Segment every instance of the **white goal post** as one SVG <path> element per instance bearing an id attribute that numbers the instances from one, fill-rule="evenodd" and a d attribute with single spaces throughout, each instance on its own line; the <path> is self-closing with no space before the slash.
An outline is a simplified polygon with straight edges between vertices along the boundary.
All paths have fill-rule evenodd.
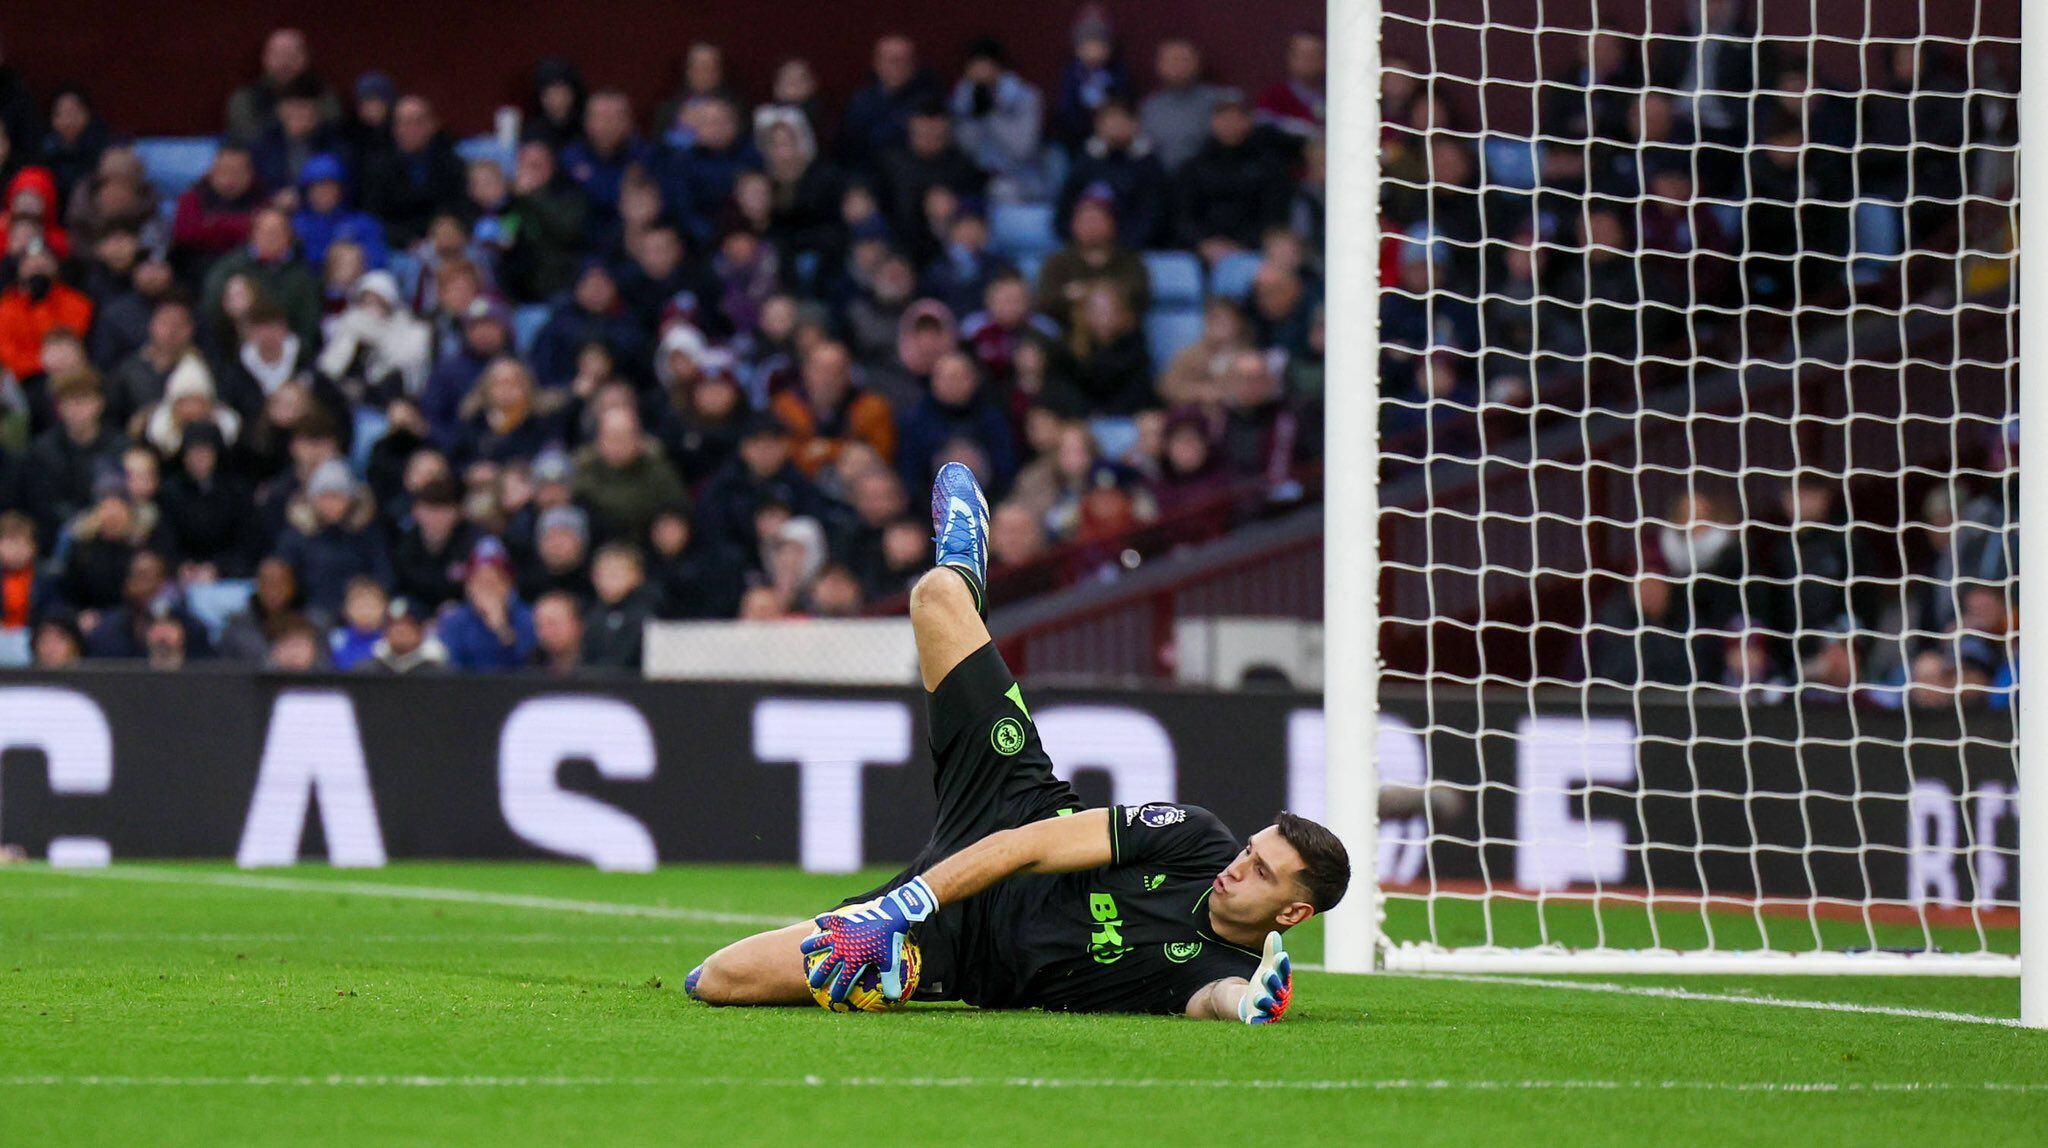
<path id="1" fill-rule="evenodd" d="M 2024 253 L 2021 186 L 2048 187 L 2048 145 L 2021 147 L 2024 125 L 2048 122 L 2048 49 L 2022 56 L 2019 0 L 1765 5 L 1755 0 L 1329 0 L 1325 674 L 1327 816 L 1353 852 L 1354 892 L 1328 919 L 1326 965 L 1335 970 L 2021 975 L 2024 1023 L 2048 1028 L 2048 909 L 2022 910 L 2048 900 L 2048 746 L 2018 731 L 2048 723 L 2048 702 L 2018 692 L 2020 649 L 2048 649 L 2048 606 L 2019 609 L 2026 585 L 2047 601 L 2048 541 L 2028 541 L 2021 507 L 2048 507 L 2048 468 L 2019 471 L 2020 428 L 2048 426 L 2048 385 L 2025 387 L 2020 365 L 2048 363 L 2048 323 L 2019 323 L 2019 294 L 2048 295 L 2048 263 Z"/>

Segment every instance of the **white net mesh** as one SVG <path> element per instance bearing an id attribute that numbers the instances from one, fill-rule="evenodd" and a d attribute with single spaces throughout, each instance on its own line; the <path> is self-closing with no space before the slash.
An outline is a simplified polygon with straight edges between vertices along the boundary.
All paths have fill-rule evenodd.
<path id="1" fill-rule="evenodd" d="M 2016 314 L 2014 298 L 2017 0 L 1750 4 L 1726 0 L 1587 5 L 1525 0 L 1388 0 L 1383 27 L 1382 516 L 1383 781 L 1403 786 L 1382 803 L 1389 960 L 1443 964 L 1442 953 L 1885 954 L 2003 954 L 2015 950 Z"/>

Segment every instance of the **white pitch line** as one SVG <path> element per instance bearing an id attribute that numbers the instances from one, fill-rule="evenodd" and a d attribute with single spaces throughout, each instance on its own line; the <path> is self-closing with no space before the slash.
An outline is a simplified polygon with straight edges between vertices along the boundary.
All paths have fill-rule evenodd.
<path id="1" fill-rule="evenodd" d="M 276 932 L 264 933 L 192 933 L 133 931 L 104 931 L 100 932 L 30 932 L 22 935 L 23 943 L 69 943 L 266 944 L 331 943 L 338 939 L 368 943 L 521 944 L 643 944 L 666 945 L 679 943 L 676 936 L 665 934 L 603 934 L 547 933 L 502 934 L 485 932 L 408 934 L 404 933 L 365 934 L 352 932 L 340 937 L 325 934 Z"/>
<path id="2" fill-rule="evenodd" d="M 2048 1093 L 2048 1082 L 1796 1081 L 1637 1080 L 1623 1079 L 1434 1079 L 1388 1078 L 1287 1079 L 1085 1078 L 972 1076 L 911 1078 L 889 1077 L 624 1076 L 502 1076 L 338 1075 L 267 1075 L 233 1076 L 31 1075 L 0 1077 L 0 1087 L 226 1087 L 369 1088 L 702 1087 L 1084 1090 L 1189 1089 L 1238 1089 L 1321 1092 L 1533 1092 L 1541 1091 L 1786 1093 L 1796 1095 L 1882 1093 Z"/>
<path id="3" fill-rule="evenodd" d="M 789 925 L 801 919 L 798 915 L 778 916 L 547 897 L 452 888 L 358 881 L 334 881 L 258 875 L 191 872 L 126 865 L 100 869 L 37 869 L 20 871 L 102 880 L 119 880 L 300 893 L 329 893 L 373 897 L 473 904 L 607 916 L 645 918 L 734 925 L 773 926 Z"/>
<path id="4" fill-rule="evenodd" d="M 1672 987 L 1631 985 L 1609 982 L 1574 981 L 1497 975 L 1428 973 L 1396 973 L 1388 974 L 1424 980 L 1582 991 L 1688 1001 L 1758 1005 L 1785 1008 L 1945 1021 L 2016 1028 L 2022 1026 L 2019 1019 L 1927 1009 L 1833 1001 L 1807 1000 L 1755 995 L 1705 992 Z"/>

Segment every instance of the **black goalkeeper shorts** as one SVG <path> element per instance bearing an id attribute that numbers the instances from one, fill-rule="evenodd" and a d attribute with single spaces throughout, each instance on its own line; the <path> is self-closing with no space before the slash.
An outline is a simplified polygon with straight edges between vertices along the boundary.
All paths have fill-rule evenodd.
<path id="1" fill-rule="evenodd" d="M 1019 688 L 992 641 L 968 656 L 926 697 L 937 809 L 932 835 L 911 865 L 880 887 L 847 900 L 846 905 L 868 900 L 890 891 L 959 850 L 995 832 L 1083 809 L 1083 804 L 1071 785 L 1055 776 Z"/>
<path id="2" fill-rule="evenodd" d="M 1055 776 L 1018 687 L 993 641 L 966 657 L 926 698 L 937 807 L 934 827 L 926 845 L 907 868 L 878 887 L 845 900 L 842 905 L 858 904 L 886 894 L 958 851 L 995 832 L 1078 811 L 1084 806 L 1071 785 Z M 957 968 L 967 934 L 986 927 L 978 897 L 960 905 L 945 905 L 916 932 L 924 962 L 919 1000 L 958 999 Z"/>

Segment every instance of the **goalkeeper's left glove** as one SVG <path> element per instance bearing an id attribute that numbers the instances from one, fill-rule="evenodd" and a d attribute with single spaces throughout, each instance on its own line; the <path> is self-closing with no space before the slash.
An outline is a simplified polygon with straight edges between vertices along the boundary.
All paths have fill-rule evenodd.
<path id="1" fill-rule="evenodd" d="M 810 970 L 809 983 L 813 989 L 827 988 L 831 1001 L 843 1002 L 866 967 L 878 970 L 881 991 L 887 1000 L 901 1000 L 904 994 L 904 980 L 907 969 L 904 952 L 910 928 L 930 917 L 939 905 L 929 886 L 920 876 L 880 898 L 818 916 L 815 921 L 819 931 L 804 940 L 800 947 L 805 956 L 826 948 L 830 954 Z"/>
<path id="2" fill-rule="evenodd" d="M 1291 961 L 1282 944 L 1281 933 L 1270 931 L 1264 946 L 1263 959 L 1239 998 L 1238 1013 L 1240 1020 L 1249 1024 L 1263 1024 L 1277 1022 L 1283 1018 L 1291 1001 Z"/>

